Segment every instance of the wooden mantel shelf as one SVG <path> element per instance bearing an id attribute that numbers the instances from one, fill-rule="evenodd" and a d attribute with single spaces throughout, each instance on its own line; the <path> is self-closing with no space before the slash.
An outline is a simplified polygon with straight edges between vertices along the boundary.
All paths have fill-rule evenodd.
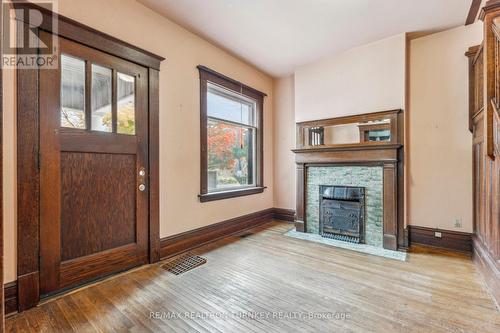
<path id="1" fill-rule="evenodd" d="M 387 149 L 399 149 L 404 145 L 397 143 L 395 144 L 391 143 L 387 143 L 371 142 L 373 143 L 355 144 L 329 145 L 317 146 L 306 148 L 302 148 L 292 149 L 292 152 L 300 154 L 303 153 L 323 152 L 346 151 L 372 150 Z"/>

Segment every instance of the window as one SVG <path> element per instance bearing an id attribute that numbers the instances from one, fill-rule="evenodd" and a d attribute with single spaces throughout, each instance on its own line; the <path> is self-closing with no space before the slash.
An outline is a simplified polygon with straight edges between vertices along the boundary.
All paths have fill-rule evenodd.
<path id="1" fill-rule="evenodd" d="M 204 202 L 258 193 L 263 193 L 262 152 L 262 114 L 264 94 L 202 66 L 199 65 L 201 89 L 201 187 L 200 201 Z"/>

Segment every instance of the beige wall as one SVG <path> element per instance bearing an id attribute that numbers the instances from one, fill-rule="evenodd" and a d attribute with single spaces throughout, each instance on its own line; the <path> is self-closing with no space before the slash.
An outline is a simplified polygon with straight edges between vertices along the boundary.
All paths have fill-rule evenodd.
<path id="1" fill-rule="evenodd" d="M 408 197 L 409 209 L 409 223 L 415 225 L 472 232 L 472 137 L 468 129 L 468 62 L 464 54 L 469 47 L 480 43 L 482 39 L 482 22 L 467 26 L 463 26 L 410 41 L 410 76 L 409 145 L 410 153 Z M 462 220 L 462 228 L 454 228 L 454 222 L 457 218 Z"/>
<path id="2" fill-rule="evenodd" d="M 274 113 L 274 206 L 278 208 L 295 209 L 295 170 L 294 155 L 291 150 L 295 147 L 295 124 L 294 101 L 294 76 L 292 75 L 287 77 L 276 79 L 274 87 L 275 102 Z"/>
<path id="3" fill-rule="evenodd" d="M 4 244 L 4 283 L 12 281 L 16 279 L 17 230 L 15 225 L 16 217 L 16 162 L 16 147 L 14 143 L 16 134 L 15 121 L 16 123 L 15 110 L 14 88 L 15 78 L 15 70 L 4 69 L 3 72 L 3 130 L 3 206 L 4 222 L 3 226 Z"/>
<path id="4" fill-rule="evenodd" d="M 59 3 L 60 13 L 87 25 L 166 58 L 162 64 L 160 76 L 160 233 L 163 237 L 260 210 L 273 207 L 273 79 L 204 40 L 198 37 L 133 0 L 64 0 Z M 198 72 L 196 68 L 200 63 L 266 93 L 264 109 L 264 185 L 268 187 L 263 194 L 200 204 L 198 197 L 200 184 L 199 159 L 199 87 Z M 6 77 L 5 88 L 5 169 L 4 178 L 6 182 L 4 189 L 5 205 L 5 260 L 6 264 L 5 277 L 6 283 L 16 278 L 15 264 L 15 209 L 16 205 L 14 200 L 15 180 L 14 132 L 15 128 L 13 104 L 14 98 L 12 77 Z"/>
<path id="5" fill-rule="evenodd" d="M 406 42 L 405 33 L 349 50 L 341 54 L 321 60 L 317 62 L 300 67 L 295 72 L 295 121 L 303 121 L 388 110 L 397 108 L 404 109 L 405 91 L 405 48 Z"/>

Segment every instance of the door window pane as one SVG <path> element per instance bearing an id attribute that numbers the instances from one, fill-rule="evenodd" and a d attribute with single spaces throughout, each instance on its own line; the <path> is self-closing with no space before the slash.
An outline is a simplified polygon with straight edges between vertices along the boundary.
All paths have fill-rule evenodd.
<path id="1" fill-rule="evenodd" d="M 135 77 L 126 74 L 118 73 L 117 78 L 117 132 L 121 134 L 126 134 L 135 135 Z"/>
<path id="2" fill-rule="evenodd" d="M 92 64 L 92 91 L 91 95 L 92 113 L 91 129 L 97 131 L 112 132 L 112 71 L 111 69 Z"/>
<path id="3" fill-rule="evenodd" d="M 61 57 L 61 127 L 84 129 L 86 128 L 85 115 L 85 61 L 62 54 Z"/>

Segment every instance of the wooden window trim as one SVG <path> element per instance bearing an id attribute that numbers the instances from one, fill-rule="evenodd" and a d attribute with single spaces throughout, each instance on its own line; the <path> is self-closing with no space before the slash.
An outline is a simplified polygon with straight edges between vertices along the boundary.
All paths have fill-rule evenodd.
<path id="1" fill-rule="evenodd" d="M 264 175 L 263 152 L 263 116 L 264 98 L 268 95 L 206 67 L 200 65 L 198 67 L 200 78 L 200 192 L 199 196 L 200 202 L 205 202 L 225 199 L 255 194 L 262 193 L 266 187 L 263 184 Z M 208 167 L 207 152 L 208 148 L 207 125 L 207 82 L 214 83 L 227 89 L 243 95 L 256 101 L 257 108 L 256 112 L 257 116 L 256 163 L 257 168 L 256 177 L 256 186 L 240 189 L 209 193 L 208 190 Z"/>

